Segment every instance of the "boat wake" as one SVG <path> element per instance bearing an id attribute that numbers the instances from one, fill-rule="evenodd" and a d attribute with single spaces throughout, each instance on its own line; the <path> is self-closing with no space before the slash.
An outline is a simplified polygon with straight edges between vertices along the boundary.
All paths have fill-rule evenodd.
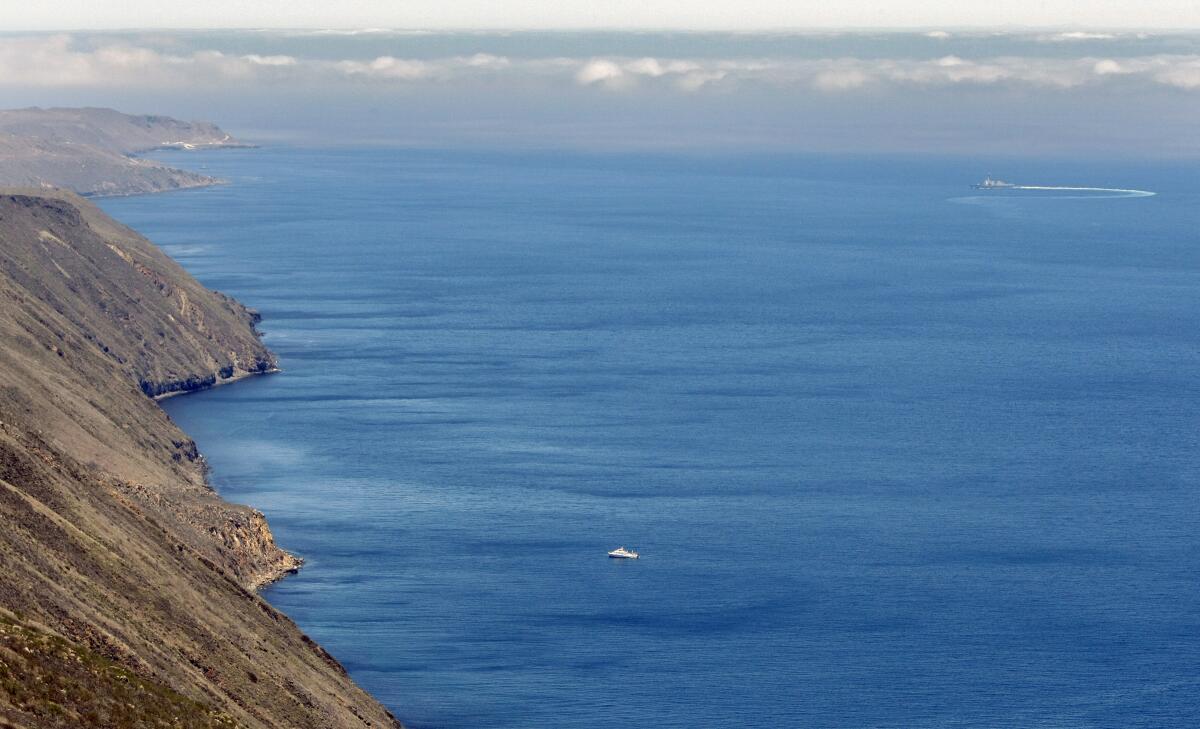
<path id="1" fill-rule="evenodd" d="M 983 204 L 990 201 L 1039 200 L 1061 200 L 1065 199 L 1086 200 L 1096 200 L 1122 198 L 1141 198 L 1155 196 L 1156 192 L 1136 189 L 1075 186 L 1020 185 L 994 180 L 989 177 L 982 183 L 972 186 L 987 193 L 981 194 L 950 198 L 951 202 L 971 204 Z M 1034 195 L 1006 195 L 1002 193 L 1028 191 L 1038 193 Z"/>
<path id="2" fill-rule="evenodd" d="M 1157 192 L 1133 189 L 1089 187 L 1054 186 L 1015 185 L 1009 189 L 1018 190 L 1077 192 L 1100 193 L 1114 193 L 1112 194 L 1055 196 L 1062 197 L 1096 199 L 1104 199 L 1134 197 L 1146 197 L 1155 196 Z"/>

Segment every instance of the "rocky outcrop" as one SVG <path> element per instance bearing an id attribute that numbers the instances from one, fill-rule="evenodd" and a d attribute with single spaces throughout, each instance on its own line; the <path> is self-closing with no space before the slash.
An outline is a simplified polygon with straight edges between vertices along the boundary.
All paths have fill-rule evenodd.
<path id="1" fill-rule="evenodd" d="M 262 513 L 256 510 L 237 510 L 221 509 L 215 514 L 205 514 L 201 520 L 207 527 L 210 536 L 229 557 L 226 563 L 233 578 L 251 590 L 255 590 L 286 575 L 296 573 L 303 563 L 302 559 L 279 549 Z"/>
<path id="2" fill-rule="evenodd" d="M 29 672 L 0 681 L 0 726 L 43 727 L 126 726 L 114 717 L 138 713 L 124 688 L 135 682 L 147 696 L 146 712 L 193 706 L 196 726 L 360 728 L 396 726 L 394 718 L 350 680 L 338 662 L 252 591 L 299 566 L 299 560 L 278 547 L 261 512 L 222 501 L 206 482 L 204 461 L 194 444 L 147 395 L 216 383 L 276 366 L 253 328 L 258 316 L 231 298 L 206 290 L 151 244 L 72 193 L 7 190 L 0 197 L 0 509 L 0 628 L 28 649 Z M 79 679 L 93 694 L 59 702 L 40 687 Z M 113 672 L 76 672 L 76 659 L 112 662 Z M 5 659 L 4 635 L 0 635 L 0 665 L 17 665 Z M 129 679 L 109 681 L 119 671 Z"/>
<path id="3" fill-rule="evenodd" d="M 270 360 L 263 359 L 252 363 L 251 369 L 245 369 L 231 365 L 222 366 L 217 371 L 201 375 L 191 375 L 183 379 L 161 381 L 141 380 L 138 385 L 146 395 L 158 399 L 206 389 L 224 384 L 228 384 L 252 375 L 276 373 L 280 370 Z"/>

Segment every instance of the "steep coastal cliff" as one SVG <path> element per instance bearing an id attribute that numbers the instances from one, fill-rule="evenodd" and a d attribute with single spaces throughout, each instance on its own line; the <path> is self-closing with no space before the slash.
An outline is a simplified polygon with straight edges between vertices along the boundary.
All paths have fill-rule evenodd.
<path id="1" fill-rule="evenodd" d="M 354 684 L 334 659 L 250 590 L 297 568 L 299 561 L 276 546 L 262 513 L 222 501 L 208 486 L 198 449 L 150 397 L 200 387 L 276 367 L 253 328 L 257 315 L 230 298 L 205 289 L 149 242 L 72 193 L 10 190 L 0 195 L 0 521 L 0 726 L 30 727 L 131 726 L 358 727 L 399 726 L 388 712 Z"/>
<path id="2" fill-rule="evenodd" d="M 217 184 L 219 179 L 132 156 L 138 153 L 163 148 L 189 149 L 246 146 L 213 124 L 201 122 L 185 122 L 162 116 L 128 115 L 109 109 L 28 109 L 0 111 L 0 184 L 38 188 L 63 187 L 85 195 L 125 195 L 155 192 Z"/>

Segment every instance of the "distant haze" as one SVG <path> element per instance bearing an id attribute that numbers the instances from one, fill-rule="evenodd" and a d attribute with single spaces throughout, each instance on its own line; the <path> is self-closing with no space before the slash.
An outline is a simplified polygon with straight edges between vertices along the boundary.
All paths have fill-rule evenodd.
<path id="1" fill-rule="evenodd" d="M 647 32 L 308 30 L 43 32 L 0 34 L 0 93 L 7 106 L 98 106 L 217 122 L 236 136 L 254 140 L 418 146 L 708 152 L 743 150 L 1063 156 L 1200 156 L 1195 120 L 1200 117 L 1200 34 L 1066 28 L 1002 32 L 949 30 L 945 27 L 903 32 Z"/>
<path id="2" fill-rule="evenodd" d="M 255 0 L 208 0 L 202 3 L 158 0 L 125 0 L 119 3 L 98 3 L 93 0 L 58 0 L 52 3 L 6 3 L 0 14 L 0 27 L 18 30 L 164 28 L 240 28 L 355 27 L 491 29 L 663 29 L 760 30 L 839 27 L 876 28 L 1022 26 L 1056 26 L 1120 28 L 1200 28 L 1200 6 L 1192 0 L 944 0 L 801 2 L 790 0 L 609 0 L 587 3 L 556 0 L 520 0 L 512 3 L 489 0 L 407 0 L 398 3 L 391 0 Z"/>

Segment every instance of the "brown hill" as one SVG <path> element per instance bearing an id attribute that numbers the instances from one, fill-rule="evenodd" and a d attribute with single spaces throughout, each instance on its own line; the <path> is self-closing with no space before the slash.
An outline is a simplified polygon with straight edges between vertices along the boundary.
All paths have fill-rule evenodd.
<path id="1" fill-rule="evenodd" d="M 7 192 L 0 197 L 0 521 L 0 727 L 163 726 L 339 727 L 393 726 L 395 719 L 351 681 L 338 663 L 250 590 L 297 567 L 297 561 L 276 546 L 261 513 L 224 502 L 208 487 L 196 448 L 148 395 L 204 386 L 275 367 L 253 329 L 256 315 L 228 297 L 206 290 L 150 243 L 71 193 Z"/>
<path id="2" fill-rule="evenodd" d="M 220 180 L 130 155 L 161 148 L 189 149 L 245 146 L 213 124 L 201 122 L 185 122 L 162 116 L 130 116 L 110 109 L 50 109 L 30 108 L 15 110 L 0 110 L 0 184 L 29 187 L 64 187 L 86 195 L 123 195 L 162 191 L 215 184 Z"/>
<path id="3" fill-rule="evenodd" d="M 132 154 L 160 148 L 177 147 L 191 148 L 245 146 L 214 124 L 206 122 L 187 122 L 160 115 L 131 115 L 105 108 L 56 108 L 44 109 L 34 107 L 14 110 L 0 110 L 0 130 L 16 135 L 40 138 L 58 144 L 85 145 L 124 154 Z"/>

